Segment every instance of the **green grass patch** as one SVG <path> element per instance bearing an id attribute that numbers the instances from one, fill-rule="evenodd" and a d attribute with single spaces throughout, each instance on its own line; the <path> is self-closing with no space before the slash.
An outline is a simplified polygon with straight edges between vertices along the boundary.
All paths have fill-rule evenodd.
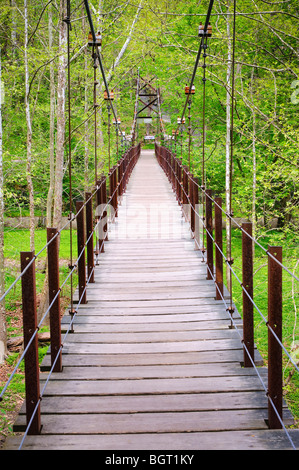
<path id="1" fill-rule="evenodd" d="M 20 251 L 30 251 L 30 235 L 28 229 L 12 229 L 6 228 L 4 232 L 4 257 L 15 260 L 20 260 Z M 59 254 L 61 259 L 70 259 L 70 230 L 62 230 L 60 236 L 60 247 Z M 35 230 L 35 253 L 38 253 L 47 243 L 47 230 L 40 228 Z M 72 230 L 73 248 L 73 256 L 76 256 L 77 250 L 77 241 L 76 230 Z M 38 256 L 41 258 L 46 258 L 47 253 L 47 249 L 44 249 L 42 253 Z"/>
<path id="2" fill-rule="evenodd" d="M 25 395 L 24 363 L 22 360 L 4 396 L 0 406 L 0 435 L 4 437 L 11 433 L 15 415 L 22 403 Z M 5 251 L 5 278 L 6 288 L 7 290 L 20 274 L 20 251 L 30 251 L 29 229 L 5 229 L 4 235 Z M 23 335 L 22 326 L 22 316 L 21 281 L 20 279 L 5 298 L 6 317 L 8 338 Z M 60 244 L 59 253 L 60 265 L 59 269 L 60 275 L 60 286 L 69 275 L 70 247 L 70 230 L 62 230 L 60 238 Z M 43 290 L 46 272 L 46 264 L 47 248 L 38 257 L 36 261 L 36 290 L 38 299 Z M 0 391 L 10 376 L 20 356 L 20 352 L 10 352 L 10 353 L 1 369 L 1 377 L 5 378 L 1 383 Z M 39 228 L 35 232 L 35 253 L 37 253 L 44 247 L 47 242 L 47 234 L 46 229 Z M 63 287 L 61 295 L 61 305 L 62 309 L 67 308 L 71 294 L 70 278 Z M 73 262 L 77 257 L 77 237 L 76 230 L 72 230 L 73 249 L 72 258 Z M 39 362 L 41 362 L 48 349 L 49 345 L 45 343 L 39 345 Z M 73 274 L 73 290 L 76 288 L 78 280 L 76 270 Z M 47 331 L 50 329 L 46 326 L 41 328 L 40 332 Z"/>

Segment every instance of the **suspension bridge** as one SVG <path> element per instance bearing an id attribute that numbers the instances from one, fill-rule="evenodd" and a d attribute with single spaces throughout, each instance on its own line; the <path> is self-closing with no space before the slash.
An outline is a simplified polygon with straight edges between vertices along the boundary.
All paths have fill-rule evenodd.
<path id="1" fill-rule="evenodd" d="M 96 179 L 95 190 L 76 204 L 76 214 L 69 218 L 68 225 L 76 220 L 77 240 L 77 258 L 71 260 L 69 277 L 62 282 L 59 276 L 59 235 L 62 229 L 48 228 L 46 249 L 48 256 L 49 306 L 39 324 L 37 324 L 35 262 L 40 253 L 21 252 L 21 274 L 15 282 L 22 282 L 24 349 L 15 370 L 24 359 L 25 365 L 26 399 L 13 428 L 17 435 L 6 439 L 5 449 L 50 450 L 106 449 L 132 450 L 187 449 L 200 450 L 299 449 L 299 430 L 290 427 L 295 421 L 282 397 L 282 353 L 289 355 L 282 344 L 282 270 L 289 271 L 282 263 L 281 247 L 269 247 L 265 250 L 268 258 L 268 318 L 264 318 L 268 333 L 268 364 L 264 364 L 254 341 L 253 309 L 260 311 L 253 298 L 253 264 L 251 223 L 237 224 L 242 233 L 242 281 L 234 271 L 232 258 L 223 252 L 222 235 L 222 219 L 230 215 L 223 210 L 221 198 L 213 196 L 182 162 L 176 152 L 156 141 L 154 150 L 143 150 L 140 144 L 134 144 L 139 94 L 142 89 L 138 81 L 132 133 L 132 144 L 106 176 Z M 38 360 L 38 331 L 47 314 L 50 318 L 51 346 L 40 367 Z M 242 316 L 233 301 L 231 286 L 226 287 L 223 274 L 225 264 L 236 277 L 243 293 Z M 71 295 L 70 308 L 61 316 L 60 296 L 62 288 L 76 270 L 79 284 Z M 108 100 L 117 124 L 117 117 L 98 54 Z M 185 114 L 190 97 L 203 39 L 186 99 Z M 85 1 L 91 28 L 92 42 L 96 45 L 96 38 L 88 5 Z M 213 2 L 210 2 L 204 32 L 208 30 L 209 18 Z M 13 375 L 1 392 L 1 399 L 9 387 Z M 161 101 L 157 92 L 150 103 Z M 298 367 L 289 356 L 297 371 Z"/>

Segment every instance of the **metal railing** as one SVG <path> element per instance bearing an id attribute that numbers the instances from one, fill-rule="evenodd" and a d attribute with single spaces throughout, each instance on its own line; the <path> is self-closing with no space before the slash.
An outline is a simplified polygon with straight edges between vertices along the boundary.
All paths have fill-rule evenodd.
<path id="1" fill-rule="evenodd" d="M 155 149 L 157 160 L 167 176 L 186 219 L 190 224 L 190 230 L 197 248 L 202 254 L 203 259 L 207 266 L 207 279 L 213 280 L 215 284 L 215 300 L 222 300 L 228 313 L 231 324 L 238 331 L 243 348 L 243 366 L 254 368 L 261 382 L 268 400 L 268 425 L 270 429 L 284 429 L 294 449 L 294 444 L 283 422 L 283 383 L 282 350 L 298 374 L 298 366 L 282 342 L 282 274 L 283 270 L 289 274 L 294 281 L 299 281 L 298 277 L 282 264 L 282 246 L 270 246 L 266 250 L 252 235 L 252 226 L 251 222 L 240 224 L 222 209 L 222 199 L 218 197 L 213 198 L 211 190 L 206 189 L 199 184 L 198 180 L 181 161 L 167 148 L 156 144 Z M 268 318 L 266 318 L 253 298 L 253 243 L 260 247 L 268 257 Z M 233 267 L 233 259 L 229 258 L 224 254 L 222 238 L 222 215 L 231 218 L 237 228 L 242 231 L 242 281 Z M 268 384 L 265 383 L 255 363 L 254 352 L 254 309 L 259 313 L 268 330 Z M 224 293 L 223 268 L 224 262 L 242 290 L 243 329 L 241 331 L 236 324 L 233 314 L 235 310 L 232 297 L 232 288 L 229 293 L 229 300 Z M 199 202 L 200 196 L 205 203 L 205 214 L 199 214 Z M 200 224 L 204 234 L 200 235 Z"/>
<path id="2" fill-rule="evenodd" d="M 87 284 L 94 282 L 94 272 L 98 255 L 104 251 L 104 246 L 108 239 L 108 222 L 107 213 L 110 206 L 113 213 L 112 221 L 117 215 L 118 201 L 125 191 L 132 171 L 140 155 L 140 144 L 128 150 L 115 166 L 111 167 L 108 176 L 102 176 L 93 192 L 85 194 L 85 201 L 76 201 L 76 213 L 60 230 L 51 227 L 47 229 L 47 244 L 36 254 L 32 252 L 21 252 L 21 273 L 3 295 L 0 300 L 4 300 L 13 287 L 20 281 L 22 286 L 22 298 L 24 349 L 14 369 L 0 394 L 0 402 L 9 387 L 23 359 L 25 368 L 26 429 L 19 448 L 21 448 L 27 435 L 39 434 L 41 429 L 41 417 L 40 404 L 52 372 L 60 372 L 62 368 L 62 349 L 67 336 L 73 329 L 74 320 L 78 311 L 79 305 L 87 303 Z M 70 271 L 64 280 L 60 283 L 59 274 L 59 234 L 75 219 L 77 223 L 77 259 L 69 266 Z M 44 250 L 47 250 L 48 282 L 49 305 L 38 324 L 37 319 L 35 261 Z M 40 391 L 38 345 L 38 332 L 48 315 L 50 319 L 50 332 L 51 364 L 49 373 L 42 390 Z M 75 309 L 71 300 L 70 321 L 63 339 L 61 335 L 61 313 L 60 298 L 62 289 L 77 269 L 78 275 L 78 294 L 79 298 Z M 97 208 L 94 214 L 93 208 L 94 204 Z"/>

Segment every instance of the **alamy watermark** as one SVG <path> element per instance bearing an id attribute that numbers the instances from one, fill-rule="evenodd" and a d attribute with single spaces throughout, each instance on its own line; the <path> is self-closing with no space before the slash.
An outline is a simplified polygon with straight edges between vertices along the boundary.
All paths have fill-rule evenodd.
<path id="1" fill-rule="evenodd" d="M 115 211 L 112 205 L 101 205 L 97 207 L 95 215 L 100 218 L 96 228 L 96 237 L 102 241 L 105 237 L 106 231 L 111 221 L 120 222 L 115 224 L 113 228 L 114 238 L 121 239 L 184 239 L 189 228 L 186 219 L 190 219 L 190 206 L 186 204 L 182 206 L 182 213 L 178 219 L 179 206 L 175 207 L 171 204 L 163 203 L 151 203 L 145 205 L 141 203 L 127 205 L 123 200 L 119 217 L 115 217 Z M 201 205 L 197 205 L 195 209 L 196 216 L 194 218 L 195 236 L 199 235 L 201 224 L 201 219 L 200 217 L 202 209 Z"/>

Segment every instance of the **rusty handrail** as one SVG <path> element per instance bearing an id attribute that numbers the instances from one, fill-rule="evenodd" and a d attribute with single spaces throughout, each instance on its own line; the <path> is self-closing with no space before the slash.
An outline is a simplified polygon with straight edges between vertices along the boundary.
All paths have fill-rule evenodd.
<path id="1" fill-rule="evenodd" d="M 244 336 L 241 340 L 244 352 L 244 367 L 254 367 L 265 390 L 269 405 L 268 410 L 268 424 L 271 429 L 283 428 L 287 432 L 282 420 L 282 364 L 281 355 L 283 350 L 295 368 L 299 373 L 299 368 L 282 343 L 282 272 L 283 268 L 296 279 L 298 278 L 281 263 L 281 247 L 273 247 L 269 246 L 268 250 L 264 249 L 268 256 L 268 271 L 269 291 L 268 318 L 267 320 L 253 299 L 253 287 L 247 280 L 251 277 L 252 282 L 252 258 L 248 267 L 243 261 L 243 282 L 239 279 L 232 266 L 233 262 L 225 256 L 217 240 L 213 237 L 211 225 L 212 207 L 207 208 L 206 218 L 201 220 L 207 235 L 207 245 L 209 240 L 215 244 L 216 249 L 225 261 L 230 270 L 234 275 L 243 291 L 243 313 L 245 307 L 245 315 L 243 314 L 243 330 Z M 191 211 L 190 220 L 190 229 L 197 247 L 202 251 L 203 258 L 206 250 L 204 246 L 200 247 L 199 243 L 196 237 L 193 217 L 201 218 L 194 202 L 194 187 L 202 190 L 202 194 L 206 196 L 206 202 L 214 204 L 218 211 L 218 220 L 222 210 L 227 215 L 223 210 L 219 199 L 213 200 L 211 193 L 200 186 L 192 174 L 184 169 L 181 161 L 166 148 L 155 144 L 155 151 L 159 163 L 169 180 L 185 215 L 184 201 L 188 202 Z M 263 319 L 268 329 L 269 354 L 268 377 L 268 389 L 264 383 L 254 363 L 253 348 L 254 343 L 253 332 L 253 307 L 255 307 Z M 214 274 L 213 259 L 208 258 L 214 255 L 212 251 L 207 257 L 207 275 L 214 280 L 216 287 L 216 299 L 218 294 L 225 304 L 226 310 L 230 312 L 231 326 L 234 325 L 241 337 L 233 318 L 232 293 L 230 292 L 231 302 L 229 308 Z M 244 246 L 246 238 L 255 241 L 247 225 L 236 225 L 242 230 Z M 182 169 L 187 176 L 187 183 L 182 176 Z M 221 231 L 222 229 L 222 216 L 221 221 Z M 218 267 L 216 265 L 216 276 Z M 247 306 L 251 303 L 251 308 Z"/>
<path id="2" fill-rule="evenodd" d="M 8 388 L 22 360 L 26 359 L 27 353 L 34 349 L 36 352 L 37 342 L 37 334 L 45 318 L 49 313 L 59 298 L 62 289 L 77 267 L 90 240 L 98 227 L 102 215 L 115 197 L 121 185 L 122 191 L 119 195 L 123 194 L 130 175 L 135 165 L 140 154 L 140 143 L 138 145 L 127 150 L 122 159 L 126 164 L 122 166 L 121 177 L 117 183 L 115 177 L 113 180 L 115 185 L 110 196 L 97 221 L 92 231 L 78 253 L 78 256 L 68 275 L 66 277 L 60 287 L 56 285 L 56 294 L 51 298 L 50 303 L 39 323 L 36 322 L 35 287 L 35 273 L 34 269 L 36 256 L 32 251 L 30 255 L 25 252 L 22 256 L 27 262 L 18 279 L 23 279 L 26 273 L 29 275 L 27 282 L 29 282 L 32 295 L 27 303 L 28 308 L 23 304 L 24 313 L 26 318 L 30 318 L 34 323 L 34 327 L 30 326 L 31 332 L 29 336 L 25 326 L 23 334 L 27 335 L 24 341 L 24 349 L 14 369 L 0 394 L 0 402 Z M 31 426 L 34 433 L 38 432 L 40 424 L 39 403 L 43 394 L 36 393 L 36 402 L 32 411 L 32 405 L 27 415 L 27 434 Z M 51 365 L 50 376 L 56 367 L 61 370 L 61 366 L 59 360 L 64 342 L 57 346 L 57 337 L 55 337 L 55 344 L 56 356 L 51 354 Z M 72 315 L 70 324 L 64 340 L 73 324 L 75 315 L 80 304 L 86 292 L 87 285 L 90 281 L 94 266 L 89 274 L 88 279 L 80 296 L 76 311 Z M 47 243 L 43 249 L 50 246 L 51 242 L 55 241 L 60 232 L 55 229 L 55 233 Z M 34 382 L 28 388 L 37 390 L 38 382 L 37 376 L 35 373 Z M 38 355 L 34 362 L 28 366 L 36 371 L 38 367 Z M 26 303 L 28 288 L 24 287 L 23 301 Z M 54 321 L 54 328 L 57 332 L 57 323 L 61 319 L 56 317 L 56 325 Z M 85 202 L 84 207 L 91 199 L 95 195 L 96 191 Z M 48 263 L 49 269 L 53 268 L 53 263 Z M 116 167 L 111 170 L 117 176 Z M 83 207 L 80 207 L 77 214 L 82 211 Z M 99 190 L 99 186 L 97 186 L 97 191 Z M 33 309 L 32 306 L 32 298 L 33 300 Z"/>

